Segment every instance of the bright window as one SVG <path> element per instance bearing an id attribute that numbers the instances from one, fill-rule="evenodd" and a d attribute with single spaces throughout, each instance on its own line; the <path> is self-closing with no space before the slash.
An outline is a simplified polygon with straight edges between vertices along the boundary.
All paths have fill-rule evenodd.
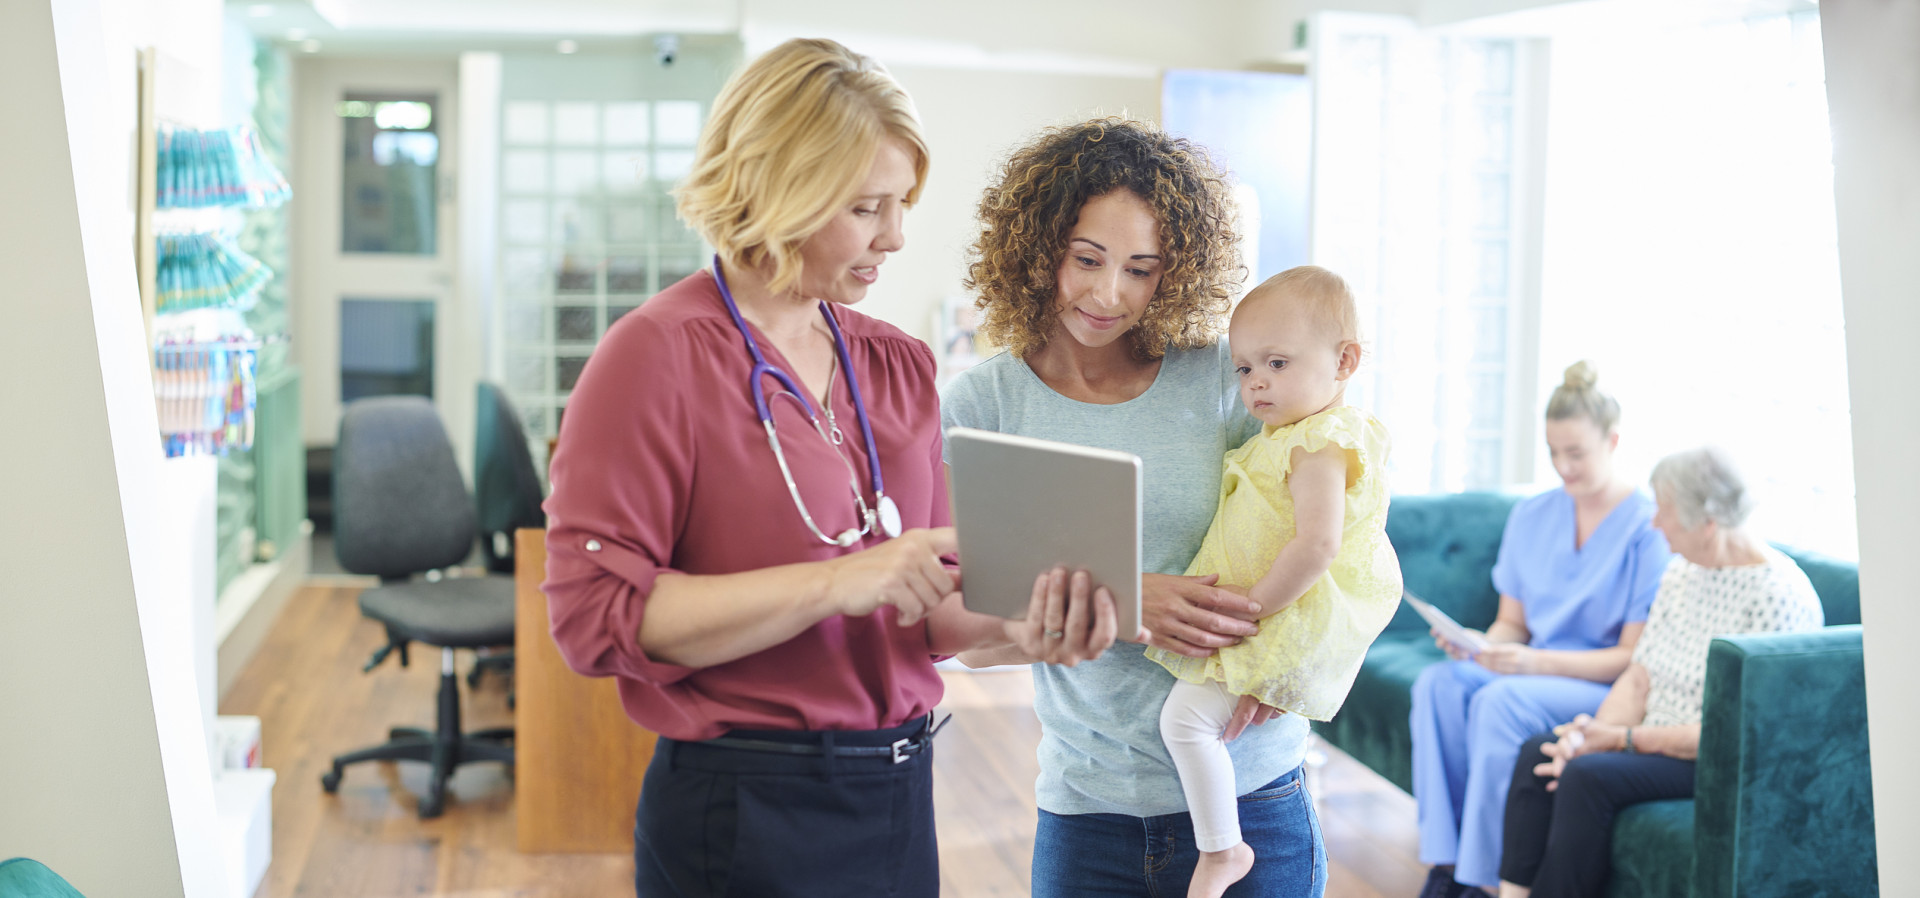
<path id="1" fill-rule="evenodd" d="M 1522 266 L 1532 247 L 1526 228 L 1528 119 L 1525 112 L 1532 67 L 1524 41 L 1426 34 L 1398 17 L 1323 14 L 1315 19 L 1315 143 L 1312 258 L 1348 279 L 1361 306 L 1367 353 L 1348 391 L 1348 401 L 1380 417 L 1393 435 L 1392 485 L 1397 492 L 1421 493 L 1496 488 L 1514 479 L 1522 455 L 1515 435 L 1518 377 L 1531 344 L 1519 331 L 1528 302 Z"/>
<path id="2" fill-rule="evenodd" d="M 703 267 L 708 256 L 698 237 L 676 218 L 669 190 L 688 173 L 704 109 L 699 101 L 682 99 L 560 100 L 510 95 L 503 103 L 500 239 L 503 382 L 533 435 L 555 436 L 567 401 L 589 356 L 609 325 L 660 290 Z M 518 86 L 509 65 L 509 87 Z"/>
<path id="3" fill-rule="evenodd" d="M 1542 280 L 1540 383 L 1543 397 L 1565 365 L 1580 357 L 1598 361 L 1603 382 L 1623 403 L 1622 462 L 1639 479 L 1664 454 L 1706 443 L 1721 445 L 1740 463 L 1760 502 L 1753 524 L 1767 538 L 1850 557 L 1857 555 L 1847 375 L 1834 216 L 1830 144 L 1817 13 L 1811 12 L 1632 33 L 1632 53 L 1623 55 L 1620 35 L 1573 35 L 1553 40 Z M 1539 478 L 1553 478 L 1542 458 Z"/>

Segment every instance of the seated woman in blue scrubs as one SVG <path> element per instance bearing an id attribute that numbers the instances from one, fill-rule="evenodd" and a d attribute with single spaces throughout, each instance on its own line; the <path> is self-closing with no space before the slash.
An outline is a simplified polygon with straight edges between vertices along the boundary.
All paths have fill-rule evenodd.
<path id="1" fill-rule="evenodd" d="M 1529 736 L 1580 713 L 1593 713 L 1629 662 L 1671 554 L 1662 534 L 1650 525 L 1655 503 L 1614 471 L 1619 403 L 1598 389 L 1594 366 L 1584 361 L 1571 366 L 1547 405 L 1545 432 L 1552 462 L 1564 486 L 1517 503 L 1506 525 L 1492 579 L 1500 595 L 1498 616 L 1484 634 L 1491 645 L 1475 655 L 1434 636 L 1453 660 L 1428 667 L 1415 682 L 1411 716 L 1414 794 L 1417 799 L 1421 861 L 1434 867 L 1420 898 L 1455 898 L 1477 887 L 1497 888 L 1507 790 L 1518 749 Z"/>

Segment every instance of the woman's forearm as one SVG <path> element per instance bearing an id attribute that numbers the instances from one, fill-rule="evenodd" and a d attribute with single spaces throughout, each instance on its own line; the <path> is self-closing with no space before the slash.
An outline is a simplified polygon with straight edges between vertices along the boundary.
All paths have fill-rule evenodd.
<path id="1" fill-rule="evenodd" d="M 1635 752 L 1645 754 L 1658 754 L 1682 760 L 1697 760 L 1701 726 L 1696 724 L 1683 726 L 1642 727 L 1636 726 L 1631 729 Z"/>
<path id="2" fill-rule="evenodd" d="M 1646 698 L 1650 687 L 1649 677 L 1645 667 L 1632 663 L 1615 681 L 1608 694 L 1594 714 L 1594 719 L 1603 723 L 1631 726 L 1638 725 L 1645 717 Z"/>
<path id="3" fill-rule="evenodd" d="M 1503 593 L 1499 598 L 1498 610 L 1495 621 L 1483 632 L 1490 643 L 1509 642 L 1525 645 L 1530 641 L 1530 630 L 1527 626 L 1524 605 L 1517 599 Z"/>
<path id="4" fill-rule="evenodd" d="M 1618 645 L 1602 649 L 1581 651 L 1538 650 L 1536 673 L 1544 675 L 1555 675 L 1606 683 L 1615 681 L 1627 667 L 1631 660 L 1632 647 Z"/>
<path id="5" fill-rule="evenodd" d="M 965 651 L 958 654 L 958 659 L 967 667 L 976 669 L 996 666 L 1030 664 L 1039 661 L 1016 644 L 1009 643 L 1003 646 Z"/>
<path id="6" fill-rule="evenodd" d="M 829 572 L 819 562 L 777 566 L 728 575 L 661 574 L 655 581 L 637 637 L 642 650 L 653 660 L 694 668 L 705 668 L 744 658 L 787 641 L 839 611 L 828 598 Z"/>
<path id="7" fill-rule="evenodd" d="M 1524 644 L 1529 641 L 1530 635 L 1525 627 L 1513 624 L 1504 620 L 1497 620 L 1485 630 L 1485 637 L 1491 642 L 1506 642 Z"/>
<path id="8" fill-rule="evenodd" d="M 970 612 L 966 609 L 961 595 L 957 593 L 947 597 L 927 618 L 927 636 L 931 655 L 960 655 L 964 664 L 969 653 L 990 651 L 1008 647 L 1018 648 L 1007 634 L 1003 619 L 988 615 Z"/>

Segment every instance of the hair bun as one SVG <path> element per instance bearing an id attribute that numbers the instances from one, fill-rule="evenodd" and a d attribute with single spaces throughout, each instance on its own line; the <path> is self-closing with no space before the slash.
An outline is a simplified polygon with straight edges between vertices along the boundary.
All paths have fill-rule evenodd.
<path id="1" fill-rule="evenodd" d="M 1568 367 L 1565 371 L 1563 385 L 1567 389 L 1584 392 L 1592 389 L 1597 385 L 1598 375 L 1596 366 L 1588 360 L 1581 360 Z"/>

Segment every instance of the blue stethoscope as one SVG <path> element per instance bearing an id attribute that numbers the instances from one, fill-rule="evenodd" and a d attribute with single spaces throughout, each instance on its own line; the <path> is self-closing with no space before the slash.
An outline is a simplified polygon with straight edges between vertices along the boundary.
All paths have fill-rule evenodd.
<path id="1" fill-rule="evenodd" d="M 835 439 L 826 432 L 805 393 L 788 373 L 768 363 L 732 297 L 717 254 L 713 258 L 713 275 L 728 313 L 743 338 L 754 363 L 750 375 L 750 385 L 758 415 L 795 506 L 809 530 L 825 543 L 841 547 L 851 546 L 877 528 L 889 538 L 900 536 L 901 518 L 893 500 L 886 495 L 874 437 L 843 334 L 825 301 L 818 304 L 833 336 L 839 366 L 845 373 L 866 448 L 870 476 L 876 498 L 876 506 L 867 505 L 852 465 Z M 763 379 L 769 375 L 785 388 L 772 397 L 789 399 L 799 404 L 815 430 L 833 449 L 846 467 L 860 526 L 829 537 L 816 524 L 802 498 L 778 440 Z"/>

